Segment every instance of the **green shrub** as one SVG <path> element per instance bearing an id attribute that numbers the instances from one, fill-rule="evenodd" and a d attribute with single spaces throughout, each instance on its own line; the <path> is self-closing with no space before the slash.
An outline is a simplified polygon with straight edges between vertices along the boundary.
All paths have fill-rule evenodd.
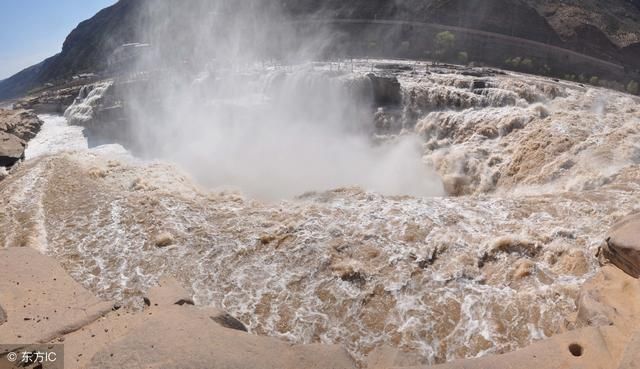
<path id="1" fill-rule="evenodd" d="M 533 62 L 530 58 L 526 58 L 521 61 L 520 66 L 524 69 L 528 70 L 532 70 L 533 68 Z"/>
<path id="2" fill-rule="evenodd" d="M 469 60 L 468 53 L 464 51 L 459 51 L 457 57 L 459 63 L 464 65 L 468 64 Z"/>
<path id="3" fill-rule="evenodd" d="M 455 36 L 452 32 L 448 31 L 444 31 L 437 34 L 434 41 L 435 47 L 435 52 L 438 59 L 442 58 L 449 53 L 455 44 L 455 40 L 456 40 Z"/>
<path id="4" fill-rule="evenodd" d="M 627 85 L 626 89 L 628 93 L 636 95 L 640 92 L 640 87 L 639 83 L 633 80 L 627 84 Z"/>

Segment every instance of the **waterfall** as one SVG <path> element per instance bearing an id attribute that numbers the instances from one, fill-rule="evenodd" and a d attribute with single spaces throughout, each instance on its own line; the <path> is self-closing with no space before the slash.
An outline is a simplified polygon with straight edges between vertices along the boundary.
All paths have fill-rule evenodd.
<path id="1" fill-rule="evenodd" d="M 112 85 L 112 81 L 106 81 L 84 86 L 80 91 L 78 96 L 74 101 L 72 105 L 68 107 L 64 114 L 65 117 L 71 125 L 85 125 L 93 119 L 97 108 L 101 105 L 102 99 Z"/>

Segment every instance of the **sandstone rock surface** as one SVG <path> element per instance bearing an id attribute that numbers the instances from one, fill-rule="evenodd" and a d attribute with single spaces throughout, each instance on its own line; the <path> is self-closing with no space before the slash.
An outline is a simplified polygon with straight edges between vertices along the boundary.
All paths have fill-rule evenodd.
<path id="1" fill-rule="evenodd" d="M 640 278 L 640 214 L 634 214 L 623 219 L 614 225 L 609 233 L 606 242 L 602 249 L 604 257 L 628 274 L 636 278 Z"/>
<path id="2" fill-rule="evenodd" d="M 632 369 L 637 368 L 640 363 L 640 332 L 635 334 L 627 346 L 619 366 L 618 369 Z"/>
<path id="3" fill-rule="evenodd" d="M 631 277 L 612 265 L 606 265 L 592 278 L 585 283 L 581 290 L 578 300 L 578 323 L 592 325 L 612 325 L 622 329 L 640 329 L 640 281 Z"/>
<path id="4" fill-rule="evenodd" d="M 17 110 L 0 110 L 0 131 L 2 131 L 13 135 L 24 141 L 28 141 L 34 137 L 40 130 L 43 123 L 33 111 L 19 109 Z"/>
<path id="5" fill-rule="evenodd" d="M 207 368 L 211 367 L 230 368 L 354 368 L 354 363 L 344 350 L 337 346 L 323 345 L 293 346 L 274 338 L 256 336 L 223 327 L 213 321 L 211 317 L 216 313 L 212 309 L 185 305 L 181 306 L 174 305 L 161 308 L 152 308 L 152 314 L 141 314 L 134 325 L 124 337 L 99 351 L 93 358 L 87 367 L 92 369 L 127 368 Z"/>
<path id="6" fill-rule="evenodd" d="M 31 248 L 0 248 L 0 343 L 16 343 L 12 350 L 35 343 L 65 343 L 65 368 L 212 368 L 336 368 L 355 369 L 355 363 L 343 348 L 336 345 L 292 345 L 275 338 L 256 336 L 242 331 L 226 322 L 241 323 L 228 314 L 213 307 L 200 307 L 180 301 L 192 301 L 189 294 L 174 278 L 164 278 L 148 292 L 149 306 L 142 311 L 130 311 L 116 310 L 113 304 L 99 299 L 70 278 L 56 261 Z"/>
<path id="7" fill-rule="evenodd" d="M 7 320 L 0 330 L 0 342 L 20 344 L 44 343 L 69 333 L 103 316 L 112 309 L 113 304 L 100 300 L 69 277 L 56 261 L 30 248 L 0 248 L 0 303 L 6 311 Z"/>

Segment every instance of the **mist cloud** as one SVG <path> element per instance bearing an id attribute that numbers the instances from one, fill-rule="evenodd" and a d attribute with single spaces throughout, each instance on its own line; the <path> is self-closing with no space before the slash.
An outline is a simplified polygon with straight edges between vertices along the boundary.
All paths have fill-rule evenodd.
<path id="1" fill-rule="evenodd" d="M 136 150 L 143 156 L 173 161 L 186 168 L 203 184 L 213 188 L 238 189 L 252 196 L 268 199 L 286 198 L 310 191 L 318 191 L 347 186 L 358 186 L 387 194 L 427 196 L 444 194 L 440 180 L 422 161 L 420 141 L 411 135 L 374 143 L 372 122 L 374 110 L 371 81 L 365 74 L 332 68 L 311 62 L 321 58 L 325 48 L 331 45 L 333 34 L 331 29 L 318 26 L 311 32 L 302 32 L 270 1 L 231 2 L 227 1 L 195 1 L 188 7 L 174 1 L 148 0 L 147 8 L 137 31 L 139 40 L 150 45 L 147 52 L 140 56 L 135 71 L 152 71 L 148 88 L 132 90 L 125 99 Z"/>

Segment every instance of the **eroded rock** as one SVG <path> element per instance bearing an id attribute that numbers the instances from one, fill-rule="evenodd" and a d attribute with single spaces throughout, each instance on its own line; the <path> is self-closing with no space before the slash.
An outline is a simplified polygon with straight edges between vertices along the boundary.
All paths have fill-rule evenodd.
<path id="1" fill-rule="evenodd" d="M 33 138 L 39 131 L 42 125 L 42 121 L 38 118 L 36 114 L 30 111 L 20 110 L 6 110 L 0 109 L 0 167 L 11 167 L 16 163 L 24 158 L 24 153 L 27 141 Z"/>
<path id="2" fill-rule="evenodd" d="M 613 265 L 606 265 L 592 278 L 583 285 L 577 302 L 578 308 L 578 323 L 585 325 L 613 325 L 622 329 L 637 327 L 640 322 L 640 281 L 631 277 Z"/>
<path id="3" fill-rule="evenodd" d="M 634 214 L 623 219 L 614 225 L 610 231 L 605 243 L 602 248 L 602 255 L 612 263 L 633 277 L 640 278 L 640 214 Z"/>
<path id="4" fill-rule="evenodd" d="M 25 110 L 6 110 L 0 109 L 0 131 L 2 131 L 13 135 L 24 141 L 28 141 L 33 138 L 40 130 L 43 123 L 33 111 Z"/>
<path id="5" fill-rule="evenodd" d="M 13 135 L 0 131 L 0 166 L 5 167 L 11 167 L 20 160 L 24 158 L 24 153 L 26 145 L 24 141 Z"/>

